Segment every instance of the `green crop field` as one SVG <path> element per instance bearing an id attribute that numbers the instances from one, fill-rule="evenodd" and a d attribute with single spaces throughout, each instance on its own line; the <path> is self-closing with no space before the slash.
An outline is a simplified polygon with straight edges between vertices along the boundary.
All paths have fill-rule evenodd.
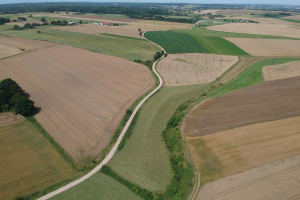
<path id="1" fill-rule="evenodd" d="M 272 58 L 264 60 L 263 60 L 256 63 L 252 65 L 249 69 L 236 79 L 220 88 L 214 91 L 207 96 L 210 97 L 214 97 L 230 92 L 243 88 L 245 88 L 253 85 L 258 84 L 264 81 L 263 76 L 262 69 L 264 66 L 281 64 L 297 60 L 300 60 L 300 58 Z"/>
<path id="2" fill-rule="evenodd" d="M 244 51 L 234 44 L 220 37 L 216 37 L 198 36 L 194 36 L 201 46 L 205 48 L 208 52 L 216 54 L 229 55 L 249 55 L 248 53 Z"/>
<path id="3" fill-rule="evenodd" d="M 184 33 L 175 32 L 167 31 L 160 31 L 156 32 L 146 32 L 145 37 L 159 44 L 169 53 L 212 53 L 216 54 L 235 55 L 249 55 L 247 53 L 232 43 L 222 38 L 218 37 L 211 37 L 191 34 L 187 31 Z"/>
<path id="4" fill-rule="evenodd" d="M 131 136 L 121 151 L 115 155 L 109 164 L 113 171 L 127 180 L 141 187 L 155 192 L 164 190 L 167 186 L 171 178 L 172 173 L 169 160 L 163 143 L 161 134 L 167 123 L 179 105 L 188 100 L 202 93 L 207 91 L 210 85 L 208 84 L 204 84 L 202 85 L 198 85 L 174 87 L 165 87 L 163 88 L 145 104 L 139 114 Z"/>
<path id="5" fill-rule="evenodd" d="M 53 185 L 72 178 L 79 174 L 73 169 L 71 164 L 67 162 L 63 158 L 35 126 L 30 121 L 25 121 L 13 125 L 1 127 L 0 130 L 0 139 L 1 143 L 0 148 L 0 172 L 1 176 L 0 187 L 0 199 L 12 199 L 17 196 L 29 196 L 33 193 L 41 191 Z"/>
<path id="6" fill-rule="evenodd" d="M 77 199 L 88 200 L 112 200 L 117 199 L 140 200 L 142 199 L 131 191 L 127 187 L 116 181 L 114 179 L 99 172 L 87 180 L 75 186 L 70 189 L 49 199 L 52 200 L 73 200 Z"/>
<path id="7" fill-rule="evenodd" d="M 95 52 L 124 58 L 130 60 L 138 59 L 145 60 L 152 60 L 155 53 L 160 50 L 157 46 L 145 40 L 134 40 L 126 38 L 110 37 L 98 35 L 93 35 L 73 32 L 57 30 L 47 29 L 41 29 L 41 33 L 38 33 L 36 29 L 17 31 L 9 30 L 11 26 L 4 25 L 0 27 L 0 35 L 4 35 L 28 39 L 32 39 L 55 42 L 72 46 L 89 50 Z"/>
<path id="8" fill-rule="evenodd" d="M 185 33 L 174 32 L 168 31 L 156 31 L 154 32 L 146 32 L 145 35 L 146 38 L 162 46 L 167 52 L 172 54 L 179 53 L 208 53 L 208 51 L 199 44 L 195 38 Z"/>

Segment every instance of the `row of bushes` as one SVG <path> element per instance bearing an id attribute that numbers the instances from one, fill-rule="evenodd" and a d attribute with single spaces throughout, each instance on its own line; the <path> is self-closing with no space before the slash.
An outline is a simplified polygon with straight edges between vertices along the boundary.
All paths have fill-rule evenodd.
<path id="1" fill-rule="evenodd" d="M 164 51 L 160 51 L 162 52 L 156 52 L 156 54 L 154 56 L 153 61 L 149 60 L 144 61 L 140 59 L 135 59 L 134 62 L 140 63 L 145 65 L 149 67 L 150 70 L 152 70 L 152 66 L 154 62 L 155 61 L 162 57 L 163 55 L 167 56 Z"/>
<path id="2" fill-rule="evenodd" d="M 4 79 L 0 84 L 0 112 L 13 111 L 18 114 L 20 114 L 24 116 L 29 116 L 35 114 L 36 110 L 34 106 L 34 102 L 30 100 L 27 94 L 25 94 L 21 87 L 14 81 L 10 79 Z"/>
<path id="3" fill-rule="evenodd" d="M 9 20 L 11 19 L 7 18 L 0 17 L 0 25 L 2 25 L 6 23 L 9 23 L 11 21 Z"/>

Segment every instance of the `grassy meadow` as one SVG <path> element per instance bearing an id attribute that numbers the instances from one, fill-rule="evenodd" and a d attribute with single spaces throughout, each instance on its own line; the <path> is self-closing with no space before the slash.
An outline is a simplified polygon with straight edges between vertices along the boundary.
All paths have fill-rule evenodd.
<path id="1" fill-rule="evenodd" d="M 87 180 L 75 186 L 70 189 L 49 199 L 52 200 L 72 200 L 76 199 L 93 200 L 108 200 L 119 199 L 138 200 L 142 199 L 131 191 L 128 188 L 112 178 L 99 172 Z"/>
<path id="2" fill-rule="evenodd" d="M 186 86 L 174 87 L 164 87 L 144 105 L 140 112 L 130 138 L 128 140 L 122 150 L 115 155 L 109 164 L 112 170 L 125 179 L 145 189 L 156 192 L 164 190 L 169 183 L 172 173 L 170 163 L 161 135 L 169 120 L 179 105 L 188 100 L 204 92 L 209 88 L 209 84 L 205 84 L 201 85 Z"/>
<path id="3" fill-rule="evenodd" d="M 66 161 L 40 132 L 33 123 L 26 121 L 11 125 L 2 127 L 0 129 L 0 139 L 1 143 L 0 148 L 0 155 L 1 159 L 0 172 L 1 177 L 0 186 L 0 199 L 5 200 L 12 199 L 17 196 L 29 196 L 33 193 L 41 191 L 53 185 L 69 179 L 72 179 L 79 174 L 73 168 L 71 164 Z"/>

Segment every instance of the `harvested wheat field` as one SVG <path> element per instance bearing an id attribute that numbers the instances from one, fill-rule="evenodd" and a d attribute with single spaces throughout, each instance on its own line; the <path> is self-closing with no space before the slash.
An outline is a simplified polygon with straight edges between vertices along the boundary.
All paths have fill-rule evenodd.
<path id="1" fill-rule="evenodd" d="M 8 45 L 2 44 L 0 42 L 0 59 L 7 57 L 13 56 L 14 55 L 22 53 L 23 51 L 19 49 Z"/>
<path id="2" fill-rule="evenodd" d="M 84 25 L 70 26 L 63 26 L 55 27 L 55 29 L 60 30 L 76 32 L 84 33 L 89 34 L 100 34 L 102 33 L 119 35 L 131 37 L 142 38 L 139 33 L 138 30 L 139 29 L 130 29 L 126 26 L 128 25 L 116 26 L 102 26 L 95 24 L 82 24 Z"/>
<path id="3" fill-rule="evenodd" d="M 148 67 L 120 58 L 94 53 L 84 50 L 72 47 L 60 45 L 42 49 L 38 51 L 34 51 L 7 59 L 0 61 L 0 79 L 11 78 L 18 82 L 23 89 L 30 94 L 32 99 L 36 102 L 36 106 L 41 107 L 41 111 L 36 117 L 39 122 L 60 145 L 77 161 L 85 159 L 93 158 L 99 154 L 110 141 L 113 134 L 125 112 L 138 97 L 153 87 L 154 81 Z"/>
<path id="4" fill-rule="evenodd" d="M 187 142 L 190 149 L 199 169 L 204 179 L 209 179 L 208 174 L 202 173 L 202 166 L 208 161 L 203 159 L 203 145 L 207 148 L 212 156 L 213 157 L 220 162 L 219 167 L 219 173 L 223 176 L 228 176 L 249 170 L 249 169 L 296 155 L 300 154 L 300 116 L 294 117 L 244 126 L 194 138 L 187 139 Z M 218 166 L 212 166 L 218 168 Z"/>
<path id="5" fill-rule="evenodd" d="M 15 48 L 24 51 L 29 51 L 37 49 L 43 48 L 54 45 L 56 44 L 51 42 L 46 42 L 42 41 L 32 40 L 17 38 L 9 37 L 0 35 L 0 44 L 3 45 L 7 45 L 11 47 L 11 48 Z"/>
<path id="6" fill-rule="evenodd" d="M 165 82 L 165 86 L 174 86 L 195 84 L 212 82 L 216 79 L 226 71 L 234 64 L 238 61 L 238 56 L 216 55 L 212 54 L 190 53 L 185 54 L 169 54 L 166 58 L 159 62 L 158 67 L 158 71 L 162 76 Z"/>
<path id="7" fill-rule="evenodd" d="M 271 39 L 264 39 L 242 38 L 225 38 L 253 56 L 276 56 L 295 57 L 300 56 L 300 40 L 293 40 Z"/>
<path id="8" fill-rule="evenodd" d="M 2 127 L 13 124 L 24 121 L 25 120 L 23 116 L 19 115 L 15 115 L 14 113 L 6 112 L 4 113 L 0 113 L 0 127 Z"/>
<path id="9" fill-rule="evenodd" d="M 263 70 L 263 76 L 265 81 L 274 80 L 288 78 L 293 77 L 300 76 L 300 61 L 293 61 L 295 62 L 290 62 L 282 64 L 276 65 L 271 65 L 263 67 L 262 72 Z"/>
<path id="10" fill-rule="evenodd" d="M 284 19 L 291 19 L 300 21 L 300 15 L 296 15 L 292 16 L 284 17 Z"/>
<path id="11" fill-rule="evenodd" d="M 300 94 L 299 90 L 300 84 L 300 77 L 293 78 L 265 82 L 248 88 L 246 88 L 211 99 L 206 100 L 193 109 L 187 117 L 183 126 L 184 134 L 189 137 L 199 136 L 245 125 L 274 120 L 300 115 L 300 102 L 299 104 Z"/>
<path id="12" fill-rule="evenodd" d="M 228 32 L 240 33 L 253 34 L 269 35 L 274 36 L 279 36 L 296 38 L 300 38 L 300 29 L 298 23 L 280 24 L 254 23 L 230 23 L 228 24 L 219 25 L 213 26 L 209 26 L 208 29 L 210 30 Z"/>
<path id="13" fill-rule="evenodd" d="M 300 155 L 282 160 L 253 169 L 240 174 L 221 179 L 207 184 L 203 186 L 197 196 L 196 200 L 254 200 L 280 200 L 284 199 L 295 200 L 300 198 L 300 184 L 299 180 L 300 174 Z"/>

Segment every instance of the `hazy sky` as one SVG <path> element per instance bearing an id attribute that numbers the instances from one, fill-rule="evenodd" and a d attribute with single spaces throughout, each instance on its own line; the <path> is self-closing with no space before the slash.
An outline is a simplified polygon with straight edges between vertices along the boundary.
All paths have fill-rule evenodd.
<path id="1" fill-rule="evenodd" d="M 14 3 L 35 2 L 145 2 L 166 3 L 199 3 L 199 4 L 203 3 L 207 3 L 214 4 L 214 3 L 219 4 L 248 4 L 281 4 L 296 5 L 300 5 L 300 0 L 151 0 L 101 0 L 0 0 L 1 5 L 2 4 L 9 3 Z"/>

